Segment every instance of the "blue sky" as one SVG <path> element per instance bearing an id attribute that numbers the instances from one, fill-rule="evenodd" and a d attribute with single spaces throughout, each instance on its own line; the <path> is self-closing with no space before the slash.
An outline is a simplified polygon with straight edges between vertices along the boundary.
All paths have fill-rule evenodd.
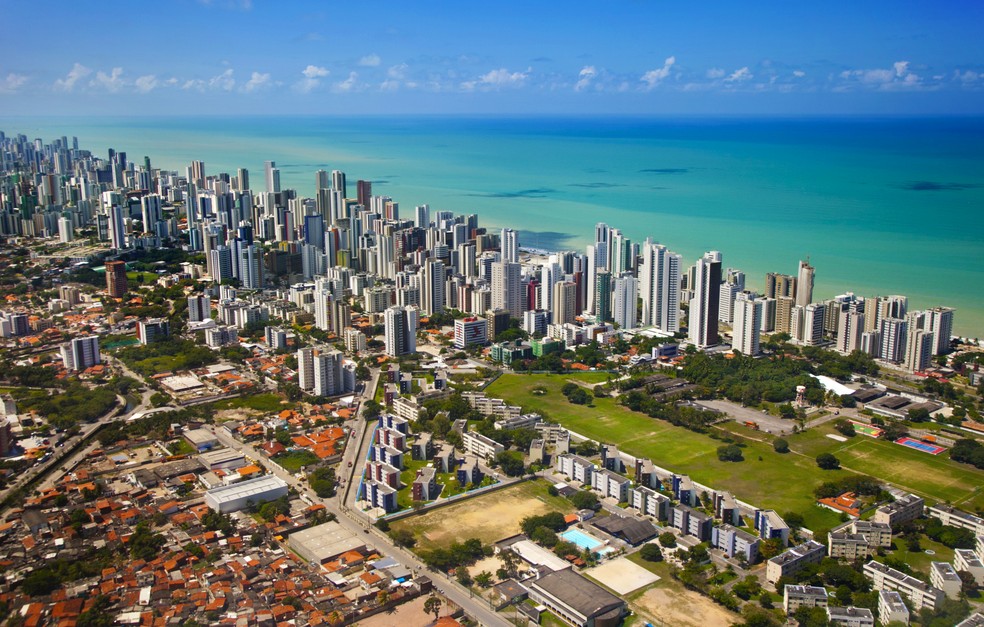
<path id="1" fill-rule="evenodd" d="M 0 56 L 0 115 L 329 113 L 690 114 L 984 114 L 984 2 L 716 2 L 673 3 L 638 0 L 625 2 L 384 2 L 357 0 L 348 3 L 257 0 L 210 0 L 65 2 L 0 0 L 4 54 Z"/>

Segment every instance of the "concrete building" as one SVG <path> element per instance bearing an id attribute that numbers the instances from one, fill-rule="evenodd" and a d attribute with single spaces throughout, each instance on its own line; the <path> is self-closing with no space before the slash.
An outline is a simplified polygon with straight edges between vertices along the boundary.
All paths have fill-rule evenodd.
<path id="1" fill-rule="evenodd" d="M 737 295 L 734 305 L 734 314 L 732 344 L 733 350 L 740 352 L 744 355 L 754 356 L 760 354 L 760 337 L 762 322 L 762 302 L 757 299 L 753 293 L 742 292 Z"/>
<path id="2" fill-rule="evenodd" d="M 488 342 L 487 322 L 484 318 L 472 317 L 454 320 L 454 347 L 458 349 L 464 349 L 472 345 L 482 345 Z"/>
<path id="3" fill-rule="evenodd" d="M 788 545 L 790 529 L 781 517 L 773 510 L 756 510 L 754 518 L 754 526 L 763 540 L 767 540 L 777 538 L 781 540 L 784 546 Z"/>
<path id="4" fill-rule="evenodd" d="M 547 574 L 529 584 L 530 598 L 543 605 L 566 622 L 576 627 L 616 627 L 621 621 L 626 612 L 626 602 L 568 569 Z"/>
<path id="5" fill-rule="evenodd" d="M 686 505 L 679 504 L 671 508 L 669 514 L 668 525 L 680 531 L 684 534 L 696 537 L 702 542 L 710 540 L 714 522 L 712 517 L 705 514 Z"/>
<path id="6" fill-rule="evenodd" d="M 719 341 L 718 330 L 718 319 L 720 295 L 721 273 L 721 253 L 716 251 L 710 251 L 697 261 L 695 275 L 694 294 L 690 304 L 688 330 L 690 343 L 700 348 L 716 345 Z"/>
<path id="7" fill-rule="evenodd" d="M 954 559 L 954 568 L 959 572 L 966 572 L 973 576 L 978 586 L 984 585 L 984 563 L 976 553 L 970 549 L 956 549 Z"/>
<path id="8" fill-rule="evenodd" d="M 628 493 L 631 482 L 629 479 L 610 470 L 606 469 L 601 469 L 592 473 L 591 484 L 592 488 L 602 493 L 602 498 L 607 497 L 616 499 L 619 503 L 628 501 Z"/>
<path id="9" fill-rule="evenodd" d="M 98 336 L 88 336 L 72 339 L 71 341 L 61 345 L 60 350 L 63 363 L 66 370 L 73 371 L 82 371 L 90 367 L 101 363 L 101 358 Z"/>
<path id="10" fill-rule="evenodd" d="M 782 576 L 791 576 L 798 572 L 808 564 L 821 562 L 826 553 L 826 546 L 811 540 L 791 548 L 779 555 L 768 560 L 766 567 L 766 577 L 768 582 L 775 584 Z"/>
<path id="11" fill-rule="evenodd" d="M 105 267 L 108 296 L 115 298 L 121 298 L 126 294 L 128 287 L 126 272 L 126 264 L 122 261 L 109 261 L 105 263 Z"/>
<path id="12" fill-rule="evenodd" d="M 984 535 L 984 519 L 942 503 L 929 507 L 926 515 L 939 519 L 942 524 L 968 530 L 978 536 Z"/>
<path id="13" fill-rule="evenodd" d="M 867 608 L 828 606 L 827 611 L 828 622 L 833 627 L 874 627 L 875 622 L 873 613 Z"/>
<path id="14" fill-rule="evenodd" d="M 364 552 L 366 548 L 364 540 L 347 531 L 337 522 L 332 521 L 292 533 L 288 538 L 288 546 L 302 558 L 312 564 L 324 564 L 333 560 L 339 556 L 350 551 Z"/>
<path id="15" fill-rule="evenodd" d="M 395 357 L 416 352 L 416 334 L 418 322 L 418 312 L 416 308 L 409 306 L 405 307 L 395 306 L 387 309 L 384 314 L 385 348 L 387 356 Z"/>
<path id="16" fill-rule="evenodd" d="M 925 504 L 924 499 L 913 494 L 907 494 L 903 497 L 897 499 L 893 502 L 879 507 L 871 519 L 874 522 L 886 524 L 893 528 L 918 518 L 922 516 L 925 508 Z"/>
<path id="17" fill-rule="evenodd" d="M 711 546 L 722 550 L 727 557 L 741 556 L 748 564 L 753 564 L 757 559 L 759 552 L 760 539 L 755 536 L 729 524 L 725 524 L 712 529 L 711 538 Z"/>
<path id="18" fill-rule="evenodd" d="M 465 452 L 489 460 L 494 459 L 497 454 L 505 450 L 503 445 L 477 432 L 471 431 L 467 431 L 462 434 L 462 444 Z"/>
<path id="19" fill-rule="evenodd" d="M 662 521 L 668 518 L 671 501 L 668 497 L 646 486 L 637 486 L 629 489 L 629 502 L 632 507 L 642 513 Z"/>
<path id="20" fill-rule="evenodd" d="M 801 607 L 819 607 L 826 608 L 828 605 L 828 594 L 825 588 L 821 586 L 787 585 L 784 586 L 783 599 L 783 609 L 788 616 L 792 615 Z"/>
<path id="21" fill-rule="evenodd" d="M 907 597 L 916 610 L 925 608 L 935 612 L 946 596 L 942 590 L 899 571 L 872 560 L 863 565 L 863 574 L 872 580 L 872 587 L 876 590 L 893 590 Z"/>
<path id="22" fill-rule="evenodd" d="M 555 465 L 557 471 L 576 481 L 586 485 L 591 485 L 591 477 L 596 468 L 593 462 L 577 455 L 566 454 L 556 456 Z"/>
<path id="23" fill-rule="evenodd" d="M 901 596 L 898 592 L 891 590 L 879 590 L 878 607 L 879 622 L 883 625 L 888 625 L 889 623 L 896 622 L 908 625 L 910 616 L 910 613 Z"/>
<path id="24" fill-rule="evenodd" d="M 930 568 L 930 583 L 937 588 L 943 591 L 946 596 L 951 599 L 959 599 L 962 587 L 962 581 L 958 574 L 957 570 L 949 563 L 945 562 L 933 561 Z"/>
<path id="25" fill-rule="evenodd" d="M 440 493 L 440 487 L 436 481 L 436 470 L 432 467 L 425 467 L 418 470 L 416 477 L 412 485 L 412 495 L 414 501 L 430 501 L 435 499 Z"/>
<path id="26" fill-rule="evenodd" d="M 869 544 L 867 538 L 862 534 L 830 532 L 828 535 L 828 552 L 830 557 L 851 560 L 851 561 L 869 556 L 873 549 Z"/>
<path id="27" fill-rule="evenodd" d="M 205 504 L 215 511 L 222 513 L 227 513 L 241 510 L 246 508 L 252 504 L 257 505 L 261 503 L 277 499 L 288 494 L 288 484 L 273 474 L 239 482 L 231 485 L 215 488 L 206 492 L 204 498 Z"/>

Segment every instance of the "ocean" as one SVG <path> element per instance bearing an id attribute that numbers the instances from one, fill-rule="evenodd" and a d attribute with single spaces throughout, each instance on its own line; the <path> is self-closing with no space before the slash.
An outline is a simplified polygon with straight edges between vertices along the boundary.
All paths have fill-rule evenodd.
<path id="1" fill-rule="evenodd" d="M 798 260 L 808 258 L 816 270 L 816 299 L 852 291 L 860 296 L 905 294 L 912 308 L 954 306 L 956 334 L 984 338 L 984 118 L 821 118 L 437 117 L 278 117 L 0 118 L 0 130 L 37 137 L 77 136 L 81 146 L 103 155 L 112 146 L 139 164 L 147 154 L 155 167 L 182 170 L 193 160 L 204 160 L 207 174 L 248 167 L 253 189 L 262 190 L 264 160 L 275 160 L 284 186 L 312 196 L 317 169 L 346 171 L 351 197 L 356 179 L 372 180 L 374 194 L 390 196 L 400 204 L 401 215 L 411 217 L 414 205 L 426 203 L 434 210 L 479 214 L 481 226 L 519 228 L 521 246 L 552 250 L 579 249 L 590 243 L 596 222 L 605 222 L 639 243 L 648 237 L 683 255 L 688 264 L 709 249 L 723 252 L 724 265 L 745 271 L 747 289 L 763 291 L 766 271 L 795 274 Z"/>

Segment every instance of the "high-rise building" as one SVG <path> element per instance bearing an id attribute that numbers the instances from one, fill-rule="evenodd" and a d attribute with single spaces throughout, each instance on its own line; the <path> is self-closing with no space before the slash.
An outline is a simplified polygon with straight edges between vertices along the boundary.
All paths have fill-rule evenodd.
<path id="1" fill-rule="evenodd" d="M 791 297 L 795 297 L 797 285 L 796 277 L 771 272 L 766 274 L 766 289 L 765 296 L 768 298 Z"/>
<path id="2" fill-rule="evenodd" d="M 321 350 L 314 358 L 314 382 L 313 393 L 317 396 L 331 396 L 344 393 L 345 389 L 342 364 L 343 364 L 343 354 L 336 350 Z"/>
<path id="3" fill-rule="evenodd" d="M 824 318 L 826 307 L 823 303 L 812 303 L 806 306 L 795 305 L 792 309 L 790 333 L 794 341 L 802 345 L 815 346 L 823 342 Z"/>
<path id="4" fill-rule="evenodd" d="M 760 353 L 760 336 L 762 320 L 762 303 L 754 293 L 742 292 L 736 296 L 734 307 L 733 332 L 732 346 L 733 350 L 739 351 L 743 354 L 753 356 Z"/>
<path id="5" fill-rule="evenodd" d="M 521 319 L 523 310 L 523 294 L 521 276 L 521 264 L 501 261 L 492 263 L 491 289 L 492 293 L 492 308 L 506 310 L 514 318 Z"/>
<path id="6" fill-rule="evenodd" d="M 126 264 L 122 261 L 109 261 L 105 263 L 105 267 L 108 295 L 114 298 L 122 298 L 126 293 L 128 289 L 126 270 Z"/>
<path id="7" fill-rule="evenodd" d="M 856 310 L 850 310 L 842 313 L 839 319 L 838 324 L 836 344 L 836 350 L 844 354 L 849 354 L 862 348 L 862 337 L 865 331 L 866 323 L 866 313 Z"/>
<path id="8" fill-rule="evenodd" d="M 680 278 L 681 256 L 669 251 L 663 246 L 646 242 L 642 248 L 642 258 L 639 275 L 642 304 L 642 325 L 655 327 L 665 332 L 676 333 L 680 328 Z"/>
<path id="9" fill-rule="evenodd" d="M 880 324 L 880 329 L 881 347 L 879 353 L 879 357 L 884 360 L 895 363 L 902 363 L 905 358 L 906 341 L 908 332 L 908 321 L 904 318 L 886 317 L 881 319 Z"/>
<path id="10" fill-rule="evenodd" d="M 280 171 L 277 169 L 274 161 L 266 161 L 264 166 L 265 174 L 266 192 L 269 194 L 276 194 L 280 193 Z"/>
<path id="11" fill-rule="evenodd" d="M 87 337 L 75 338 L 69 342 L 61 345 L 60 349 L 64 367 L 68 370 L 73 371 L 82 371 L 90 367 L 101 363 L 101 359 L 99 347 L 99 338 L 96 336 L 85 336 Z"/>
<path id="12" fill-rule="evenodd" d="M 331 173 L 331 177 L 332 181 L 331 186 L 334 191 L 340 192 L 343 198 L 347 196 L 347 189 L 346 176 L 344 172 L 339 170 L 333 170 Z"/>
<path id="13" fill-rule="evenodd" d="M 60 243 L 68 243 L 72 241 L 74 236 L 72 218 L 65 216 L 63 216 L 58 219 L 58 234 Z"/>
<path id="14" fill-rule="evenodd" d="M 602 270 L 595 273 L 594 298 L 594 313 L 598 322 L 607 322 L 612 320 L 612 278 L 610 273 L 606 270 Z"/>
<path id="15" fill-rule="evenodd" d="M 688 336 L 690 342 L 700 348 L 712 346 L 719 342 L 718 328 L 718 321 L 721 275 L 721 253 L 716 251 L 710 251 L 697 261 L 695 270 L 694 293 L 690 303 Z"/>
<path id="16" fill-rule="evenodd" d="M 904 368 L 910 372 L 922 372 L 931 364 L 934 348 L 936 343 L 933 332 L 923 329 L 910 329 L 906 339 Z"/>
<path id="17" fill-rule="evenodd" d="M 447 274 L 444 263 L 434 258 L 428 258 L 420 271 L 421 315 L 441 314 L 445 308 L 445 291 Z"/>
<path id="18" fill-rule="evenodd" d="M 503 261 L 515 263 L 519 261 L 519 244 L 517 231 L 509 228 L 505 228 L 501 230 L 500 245 Z"/>
<path id="19" fill-rule="evenodd" d="M 162 200 L 160 196 L 155 194 L 144 196 L 140 199 L 141 205 L 141 213 L 144 232 L 155 232 L 156 223 L 163 219 Z"/>
<path id="20" fill-rule="evenodd" d="M 305 391 L 311 391 L 314 387 L 314 359 L 315 349 L 311 347 L 304 347 L 297 350 L 296 354 L 298 378 L 298 386 Z"/>
<path id="21" fill-rule="evenodd" d="M 169 336 L 169 321 L 165 318 L 153 318 L 139 321 L 137 329 L 137 337 L 142 345 L 150 344 L 162 338 Z"/>
<path id="22" fill-rule="evenodd" d="M 263 285 L 263 261 L 262 246 L 258 243 L 239 247 L 239 277 L 242 289 L 262 289 Z"/>
<path id="23" fill-rule="evenodd" d="M 571 281 L 561 281 L 554 284 L 552 303 L 552 323 L 558 325 L 568 323 L 573 323 L 577 314 L 576 305 L 576 284 Z"/>
<path id="24" fill-rule="evenodd" d="M 188 297 L 187 301 L 188 307 L 188 321 L 191 323 L 200 322 L 211 318 L 210 297 L 208 294 L 196 294 Z"/>
<path id="25" fill-rule="evenodd" d="M 815 268 L 809 264 L 809 261 L 801 261 L 799 263 L 798 275 L 796 287 L 796 304 L 804 307 L 813 302 L 813 295 Z"/>
<path id="26" fill-rule="evenodd" d="M 126 236 L 124 216 L 125 207 L 118 205 L 112 205 L 108 212 L 108 222 L 110 242 L 112 248 L 119 250 L 126 248 Z"/>
<path id="27" fill-rule="evenodd" d="M 951 344 L 954 309 L 947 307 L 937 307 L 927 310 L 927 329 L 934 334 L 934 342 L 933 355 L 948 354 L 951 350 Z"/>
<path id="28" fill-rule="evenodd" d="M 622 276 L 613 281 L 613 299 L 612 316 L 613 322 L 623 329 L 633 329 L 638 327 L 638 280 L 631 276 Z"/>
<path id="29" fill-rule="evenodd" d="M 880 299 L 879 304 L 879 321 L 885 318 L 893 318 L 904 319 L 908 311 L 908 300 L 906 296 L 900 295 L 891 295 Z"/>
<path id="30" fill-rule="evenodd" d="M 416 334 L 418 319 L 418 312 L 416 308 L 395 306 L 387 309 L 384 315 L 385 341 L 385 350 L 387 355 L 395 357 L 416 352 Z"/>
<path id="31" fill-rule="evenodd" d="M 774 329 L 775 333 L 783 333 L 792 334 L 792 313 L 795 306 L 795 299 L 791 296 L 780 296 L 776 298 L 776 311 Z"/>
<path id="32" fill-rule="evenodd" d="M 430 225 L 430 212 L 429 205 L 423 204 L 415 207 L 415 223 L 418 228 L 428 228 Z"/>
<path id="33" fill-rule="evenodd" d="M 461 318 L 454 321 L 454 346 L 458 349 L 464 349 L 471 345 L 488 343 L 487 319 L 474 317 Z"/>

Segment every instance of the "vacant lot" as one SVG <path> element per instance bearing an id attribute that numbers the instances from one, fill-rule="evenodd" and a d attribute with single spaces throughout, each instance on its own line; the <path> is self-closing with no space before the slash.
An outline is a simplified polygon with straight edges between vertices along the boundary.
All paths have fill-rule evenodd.
<path id="1" fill-rule="evenodd" d="M 562 497 L 551 497 L 547 492 L 548 482 L 538 480 L 523 483 L 459 502 L 453 505 L 403 519 L 390 525 L 396 529 L 404 528 L 412 531 L 417 539 L 417 549 L 430 549 L 449 546 L 453 542 L 475 537 L 487 545 L 520 532 L 520 521 L 527 516 L 543 514 L 552 511 L 567 513 L 574 511 L 573 505 Z"/>
<path id="2" fill-rule="evenodd" d="M 655 625 L 668 625 L 692 627 L 713 627 L 737 624 L 740 620 L 740 616 L 727 610 L 713 602 L 710 598 L 685 588 L 681 583 L 670 576 L 670 569 L 666 562 L 653 563 L 642 560 L 637 552 L 628 556 L 628 560 L 659 576 L 660 580 L 639 592 L 633 593 L 625 597 L 633 611 L 643 619 Z M 633 624 L 645 624 L 642 620 Z"/>

